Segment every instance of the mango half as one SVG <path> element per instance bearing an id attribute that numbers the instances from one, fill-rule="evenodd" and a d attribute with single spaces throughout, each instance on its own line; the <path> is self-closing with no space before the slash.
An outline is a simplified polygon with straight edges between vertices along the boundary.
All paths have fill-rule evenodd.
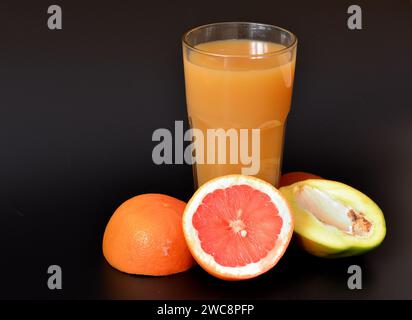
<path id="1" fill-rule="evenodd" d="M 315 256 L 331 258 L 344 257 L 358 255 L 377 247 L 384 239 L 386 232 L 386 226 L 384 216 L 381 210 L 369 197 L 357 190 L 345 184 L 339 182 L 321 179 L 308 179 L 280 188 L 280 192 L 284 195 L 291 207 L 295 222 L 295 233 L 298 237 L 300 243 L 304 249 Z"/>

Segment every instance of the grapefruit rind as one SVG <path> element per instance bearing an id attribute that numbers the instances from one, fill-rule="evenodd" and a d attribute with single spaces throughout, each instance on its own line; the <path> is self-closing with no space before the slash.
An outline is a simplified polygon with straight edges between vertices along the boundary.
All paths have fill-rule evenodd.
<path id="1" fill-rule="evenodd" d="M 206 271 L 219 278 L 227 280 L 239 280 L 252 278 L 265 272 L 272 268 L 283 255 L 291 239 L 293 232 L 293 218 L 288 204 L 280 192 L 270 184 L 264 181 L 254 177 L 241 175 L 227 175 L 209 181 L 200 187 L 195 193 L 187 205 L 183 215 L 183 231 L 190 250 L 195 259 Z M 192 223 L 193 216 L 205 197 L 210 193 L 218 189 L 225 189 L 236 185 L 247 185 L 268 195 L 273 203 L 277 206 L 279 215 L 282 219 L 282 226 L 278 235 L 275 247 L 269 251 L 267 255 L 259 261 L 242 266 L 233 267 L 223 266 L 216 262 L 213 256 L 209 254 L 202 249 L 200 240 L 197 232 Z"/>

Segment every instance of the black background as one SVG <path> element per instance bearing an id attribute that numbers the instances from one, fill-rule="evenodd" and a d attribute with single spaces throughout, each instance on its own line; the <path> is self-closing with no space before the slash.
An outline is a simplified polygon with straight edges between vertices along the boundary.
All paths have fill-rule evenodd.
<path id="1" fill-rule="evenodd" d="M 412 1 L 275 1 L 159 1 L 138 2 L 30 1 L 24 2 L 7 0 L 0 4 L 0 298 L 53 298 L 210 299 L 232 298 L 291 299 L 341 299 L 412 298 L 411 213 L 412 113 L 410 98 L 412 87 Z M 183 32 L 194 26 L 217 21 L 254 21 L 278 25 L 293 31 L 299 38 L 297 65 L 292 110 L 289 117 L 283 171 L 306 171 L 347 183 L 363 191 L 376 201 L 385 213 L 387 224 L 387 239 L 378 249 L 363 256 L 338 260 L 327 260 L 311 257 L 293 245 L 273 270 L 254 280 L 235 283 L 214 279 L 199 268 L 175 276 L 155 278 L 126 275 L 111 268 L 102 257 L 101 242 L 105 225 L 116 207 L 132 196 L 147 192 L 165 193 L 185 200 L 189 199 L 193 191 L 191 169 L 188 165 L 157 166 L 152 163 L 152 132 L 159 127 L 172 128 L 175 120 L 184 120 L 187 126 L 180 38 Z M 347 27 L 347 9 L 350 4 L 360 4 L 363 10 L 363 30 L 351 31 Z M 47 7 L 57 3 L 63 8 L 63 30 L 51 31 L 47 28 Z M 358 263 L 363 269 L 363 290 L 352 291 L 347 288 L 347 267 Z M 50 291 L 47 287 L 47 267 L 53 264 L 61 265 L 63 272 L 63 290 Z"/>

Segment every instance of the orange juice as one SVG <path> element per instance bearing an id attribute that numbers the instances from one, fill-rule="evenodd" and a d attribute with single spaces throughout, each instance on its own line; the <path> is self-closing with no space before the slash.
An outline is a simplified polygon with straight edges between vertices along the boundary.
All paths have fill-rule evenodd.
<path id="1" fill-rule="evenodd" d="M 279 180 L 286 119 L 290 108 L 295 65 L 295 51 L 285 50 L 284 46 L 275 43 L 251 40 L 220 40 L 208 42 L 195 46 L 195 50 L 184 53 L 184 63 L 188 115 L 191 127 L 199 129 L 206 135 L 206 130 L 212 128 L 233 129 L 260 129 L 260 166 L 256 176 L 276 186 Z M 233 164 L 229 163 L 197 163 L 194 167 L 194 176 L 198 186 L 215 177 L 227 174 L 241 173 L 242 163 Z"/>

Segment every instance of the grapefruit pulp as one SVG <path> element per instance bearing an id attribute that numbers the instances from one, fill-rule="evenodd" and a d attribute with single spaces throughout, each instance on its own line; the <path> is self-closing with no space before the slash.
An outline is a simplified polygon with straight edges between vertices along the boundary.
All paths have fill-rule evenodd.
<path id="1" fill-rule="evenodd" d="M 197 262 L 209 273 L 219 278 L 227 280 L 239 280 L 253 278 L 271 269 L 283 255 L 290 241 L 293 231 L 293 218 L 289 207 L 286 201 L 278 190 L 270 184 L 255 177 L 239 175 L 228 175 L 211 180 L 200 187 L 187 204 L 183 217 L 183 231 L 190 251 Z"/>

